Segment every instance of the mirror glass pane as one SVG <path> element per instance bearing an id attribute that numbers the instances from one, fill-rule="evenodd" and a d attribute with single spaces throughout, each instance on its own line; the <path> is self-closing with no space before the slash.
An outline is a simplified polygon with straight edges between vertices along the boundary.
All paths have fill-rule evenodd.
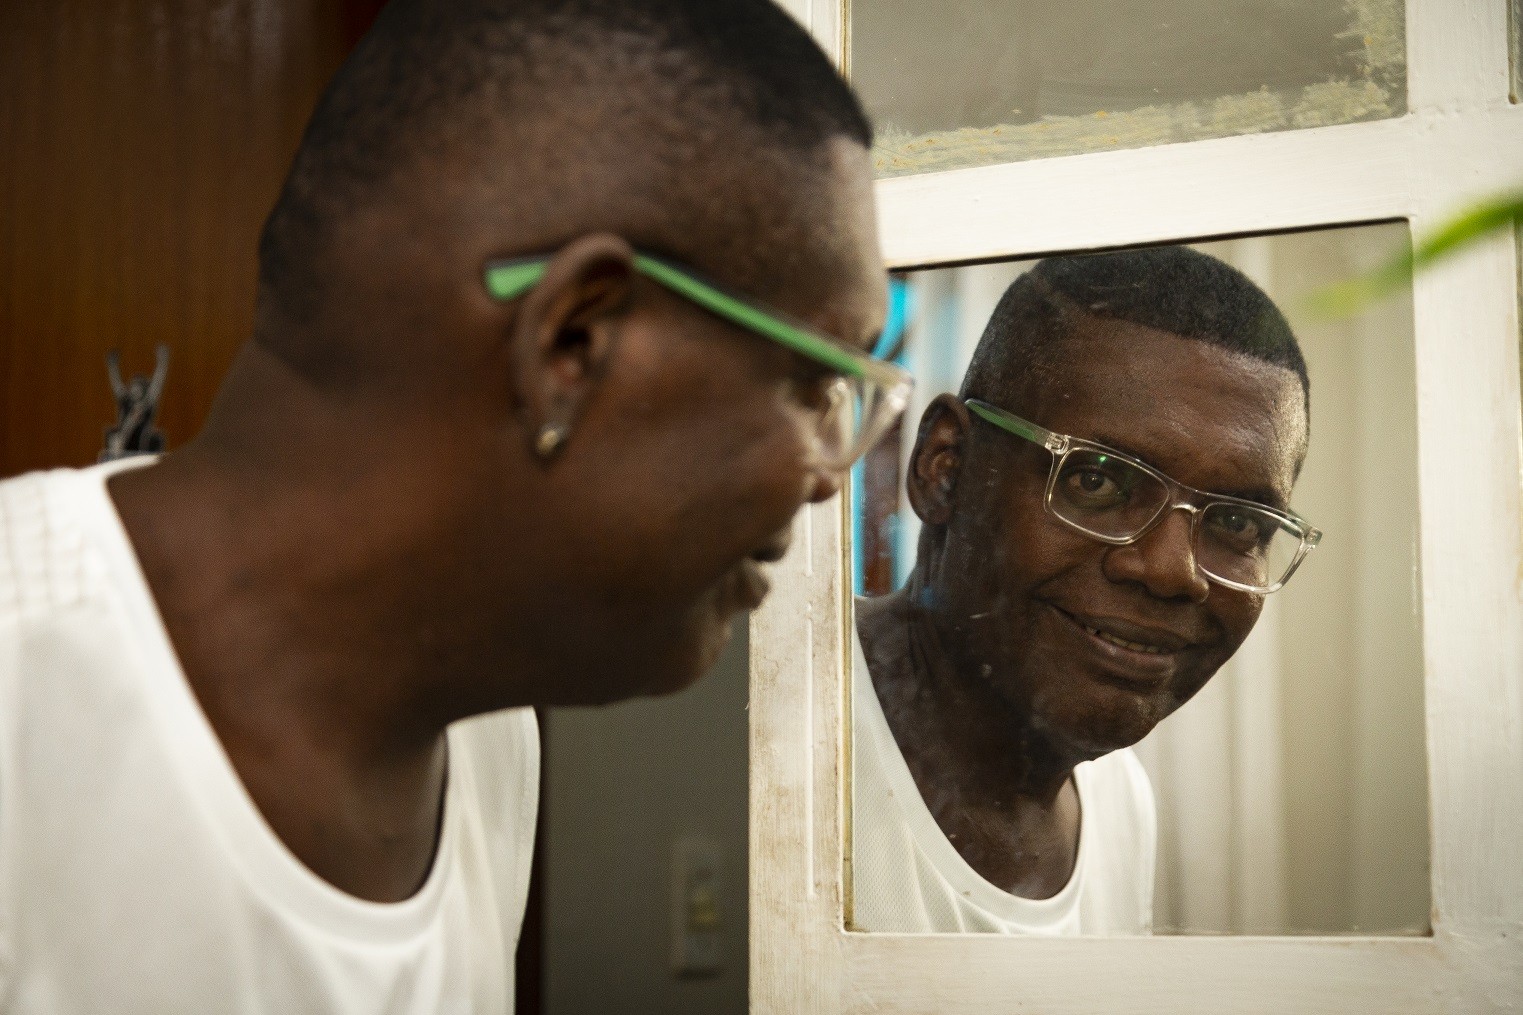
<path id="1" fill-rule="evenodd" d="M 1426 934 L 1430 901 L 1417 515 L 1416 388 L 1409 293 L 1340 319 L 1312 311 L 1309 294 L 1381 263 L 1410 240 L 1402 222 L 1089 255 L 915 271 L 894 280 L 898 356 L 918 380 L 904 423 L 854 472 L 852 561 L 855 586 L 850 926 L 896 932 L 1360 934 Z M 1256 552 L 1240 539 L 1250 517 L 1232 498 L 1290 510 L 1324 533 L 1281 590 L 1263 594 L 1230 588 L 1201 575 L 1209 544 Z M 1079 526 L 1115 534 L 1134 510 L 1146 521 L 1156 472 L 1172 482 L 1162 517 L 1128 543 L 1101 542 Z M 1298 375 L 1286 362 L 1286 335 L 1299 346 L 1310 383 L 1308 432 Z M 1011 430 L 967 409 L 959 391 L 1025 421 Z M 1230 498 L 1215 517 L 1204 506 L 1215 496 Z"/>
<path id="2" fill-rule="evenodd" d="M 1404 0 L 1084 0 L 1063 4 L 1025 0 L 855 0 L 849 6 L 849 69 L 878 130 L 874 161 L 881 177 L 1046 157 L 1393 117 L 1407 111 Z"/>

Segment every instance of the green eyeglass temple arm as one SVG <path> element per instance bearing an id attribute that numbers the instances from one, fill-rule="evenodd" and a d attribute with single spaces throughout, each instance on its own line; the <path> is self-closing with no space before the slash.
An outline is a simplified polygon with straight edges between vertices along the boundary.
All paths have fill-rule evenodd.
<path id="1" fill-rule="evenodd" d="M 965 403 L 970 410 L 988 422 L 1006 431 L 1055 451 L 1062 451 L 1067 447 L 1067 441 L 1063 436 L 1050 431 L 989 403 L 976 399 L 965 399 Z"/>
<path id="2" fill-rule="evenodd" d="M 902 383 L 903 375 L 898 368 L 871 358 L 867 353 L 846 347 L 791 324 L 735 298 L 675 267 L 648 255 L 636 253 L 633 263 L 641 273 L 718 315 L 767 337 L 846 376 L 869 379 L 884 384 Z M 514 299 L 543 278 L 548 258 L 491 262 L 485 269 L 485 284 L 490 295 L 499 300 Z"/>

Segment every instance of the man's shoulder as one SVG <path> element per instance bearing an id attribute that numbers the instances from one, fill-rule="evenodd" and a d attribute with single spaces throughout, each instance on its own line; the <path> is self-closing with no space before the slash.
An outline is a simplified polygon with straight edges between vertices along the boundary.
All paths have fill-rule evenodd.
<path id="1" fill-rule="evenodd" d="M 1151 785 L 1145 769 L 1133 748 L 1128 747 L 1112 751 L 1090 763 L 1093 769 L 1108 778 L 1124 784 L 1135 792 L 1145 792 L 1151 797 Z"/>
<path id="2" fill-rule="evenodd" d="M 87 473 L 81 470 L 63 469 L 44 472 L 34 472 L 0 481 L 0 622 L 14 623 L 41 616 L 85 597 L 98 576 L 81 519 L 82 490 L 87 488 Z"/>
<path id="3" fill-rule="evenodd" d="M 136 615 L 152 608 L 137 601 L 146 594 L 126 576 L 136 564 L 105 490 L 105 477 L 121 466 L 113 465 L 30 473 L 0 481 L 0 704 L 13 723 L 26 721 L 17 716 L 24 699 L 37 703 L 39 693 L 59 701 L 88 687 L 92 695 L 127 678 L 124 655 Z"/>
<path id="4" fill-rule="evenodd" d="M 1132 750 L 1126 747 L 1081 766 L 1083 820 L 1081 833 L 1086 857 L 1086 933 L 1146 934 L 1151 932 L 1154 871 L 1156 861 L 1157 821 L 1152 786 L 1140 761 Z"/>
<path id="5" fill-rule="evenodd" d="M 537 719 L 532 708 L 516 708 L 481 715 L 457 722 L 450 727 L 452 793 L 458 790 L 469 821 L 478 831 L 484 846 L 483 863 L 491 869 L 507 939 L 516 943 L 526 902 L 539 804 L 540 750 Z"/>
<path id="6" fill-rule="evenodd" d="M 1086 808 L 1105 812 L 1107 823 L 1118 830 L 1125 829 L 1131 838 L 1140 843 L 1149 843 L 1156 838 L 1156 805 L 1150 780 L 1141 762 L 1131 748 L 1123 748 L 1111 752 L 1082 766 Z"/>
<path id="7" fill-rule="evenodd" d="M 451 726 L 451 748 L 467 750 L 475 762 L 496 765 L 521 763 L 532 759 L 537 765 L 539 754 L 538 724 L 533 707 L 519 707 L 490 712 L 458 721 Z"/>
<path id="8" fill-rule="evenodd" d="M 483 714 L 456 722 L 449 729 L 453 768 L 469 771 L 466 788 L 486 813 L 497 813 L 512 823 L 532 817 L 537 806 L 540 764 L 540 746 L 537 720 L 533 708 L 515 708 Z"/>

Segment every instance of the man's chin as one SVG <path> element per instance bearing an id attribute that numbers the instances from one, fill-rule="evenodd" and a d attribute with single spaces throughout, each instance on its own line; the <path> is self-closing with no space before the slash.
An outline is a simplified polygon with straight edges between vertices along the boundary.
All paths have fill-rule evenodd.
<path id="1" fill-rule="evenodd" d="M 733 621 L 737 611 L 720 611 L 717 615 L 711 614 L 682 640 L 680 650 L 675 652 L 653 671 L 637 693 L 643 696 L 659 697 L 674 694 L 689 688 L 713 670 L 732 637 Z"/>
<path id="2" fill-rule="evenodd" d="M 1073 735 L 1068 738 L 1076 753 L 1090 760 L 1098 758 L 1115 751 L 1134 746 L 1150 733 L 1153 727 L 1148 727 L 1140 732 L 1130 731 L 1107 730 L 1098 734 Z"/>
<path id="3" fill-rule="evenodd" d="M 1049 712 L 1043 724 L 1054 738 L 1063 741 L 1074 754 L 1092 759 L 1134 745 L 1146 737 L 1170 711 L 1149 699 L 1128 694 L 1120 701 L 1097 701 L 1088 703 L 1082 711 L 1065 709 L 1055 714 Z"/>

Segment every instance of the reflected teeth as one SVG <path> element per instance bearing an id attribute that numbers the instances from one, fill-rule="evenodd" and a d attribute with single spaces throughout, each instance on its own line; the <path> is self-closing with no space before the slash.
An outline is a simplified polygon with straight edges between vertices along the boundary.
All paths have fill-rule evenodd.
<path id="1" fill-rule="evenodd" d="M 1085 630 L 1092 635 L 1100 639 L 1127 649 L 1152 654 L 1162 653 L 1162 648 L 1129 641 L 1085 625 Z"/>

